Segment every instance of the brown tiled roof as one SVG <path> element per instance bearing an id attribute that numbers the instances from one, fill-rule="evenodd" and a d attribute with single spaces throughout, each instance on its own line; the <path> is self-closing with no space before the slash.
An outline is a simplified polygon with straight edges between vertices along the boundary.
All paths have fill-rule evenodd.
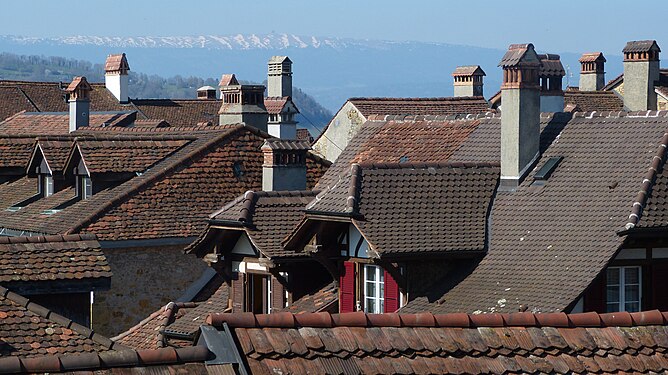
<path id="1" fill-rule="evenodd" d="M 132 99 L 131 103 L 143 116 L 149 119 L 158 119 L 166 121 L 171 127 L 192 127 L 200 123 L 210 123 L 213 125 L 219 125 L 219 117 L 218 112 L 220 108 L 222 101 L 218 100 L 177 99 Z"/>
<path id="2" fill-rule="evenodd" d="M 242 226 L 254 245 L 267 257 L 291 257 L 303 255 L 292 251 L 286 251 L 281 244 L 281 240 L 286 237 L 298 222 L 302 219 L 304 207 L 315 198 L 317 191 L 249 191 L 210 216 L 212 223 L 225 223 Z M 195 249 L 206 244 L 195 242 L 191 247 Z"/>
<path id="3" fill-rule="evenodd" d="M 651 186 L 651 191 L 643 208 L 642 214 L 639 221 L 636 225 L 639 228 L 664 227 L 668 227 L 668 172 L 664 166 L 657 175 L 655 181 Z"/>
<path id="4" fill-rule="evenodd" d="M 655 86 L 655 91 L 657 92 L 665 98 L 668 99 L 668 87 L 662 86 Z"/>
<path id="5" fill-rule="evenodd" d="M 53 173 L 62 173 L 69 154 L 72 148 L 74 141 L 74 137 L 39 137 L 36 142 L 40 147 L 44 156 L 48 163 Z"/>
<path id="6" fill-rule="evenodd" d="M 486 245 L 486 217 L 499 177 L 499 164 L 405 164 L 353 165 L 347 183 L 341 183 L 320 194 L 312 204 L 306 207 L 307 212 L 322 214 L 349 214 L 354 218 L 353 222 L 369 243 L 372 251 L 384 255 L 415 252 L 485 251 Z"/>
<path id="7" fill-rule="evenodd" d="M 37 182 L 33 179 L 24 176 L 16 180 L 0 184 L 0 196 L 5 207 L 0 207 L 3 210 L 15 205 L 38 193 L 37 192 Z"/>
<path id="8" fill-rule="evenodd" d="M 21 111 L 37 111 L 37 108 L 19 88 L 15 87 L 8 87 L 0 85 L 0 121 L 1 121 Z"/>
<path id="9" fill-rule="evenodd" d="M 604 91 L 608 91 L 613 89 L 614 87 L 623 82 L 624 78 L 624 74 L 622 73 L 616 77 L 608 81 L 608 83 L 601 89 Z M 659 86 L 655 86 L 655 88 L 668 86 L 668 68 L 660 68 Z"/>
<path id="10" fill-rule="evenodd" d="M 457 66 L 455 70 L 452 74 L 452 76 L 470 76 L 475 74 L 476 72 L 479 75 L 485 76 L 486 74 L 485 73 L 479 65 L 472 65 L 470 66 Z"/>
<path id="11" fill-rule="evenodd" d="M 27 112 L 17 114 L 7 119 L 0 123 L 0 134 L 37 135 L 65 135 L 69 133 L 69 114 L 64 112 L 60 113 Z M 130 125 L 136 117 L 136 112 L 95 112 L 90 114 L 89 119 L 89 128 L 94 129 L 100 129 L 108 127 L 124 127 Z"/>
<path id="12" fill-rule="evenodd" d="M 119 139 L 98 137 L 94 139 L 77 139 L 76 144 L 83 158 L 90 173 L 123 172 L 143 172 L 159 161 L 165 159 L 171 154 L 191 141 L 193 139 L 161 139 L 157 137 L 151 140 L 137 139 Z"/>
<path id="13" fill-rule="evenodd" d="M 586 91 L 566 90 L 564 93 L 564 100 L 566 105 L 571 104 L 577 106 L 578 110 L 583 112 L 600 111 L 623 111 L 623 100 L 612 91 Z"/>
<path id="14" fill-rule="evenodd" d="M 21 168 L 25 169 L 27 167 L 30 156 L 34 148 L 35 141 L 35 137 L 4 137 L 0 139 L 0 168 Z"/>
<path id="15" fill-rule="evenodd" d="M 134 125 L 135 127 L 156 128 L 163 128 L 171 126 L 168 122 L 162 119 L 136 119 Z"/>
<path id="16" fill-rule="evenodd" d="M 0 285 L 0 335 L 2 339 L 0 343 L 0 369 L 7 370 L 7 364 L 13 361 L 6 361 L 6 357 L 32 358 L 47 355 L 66 355 L 96 352 L 103 353 L 111 349 L 118 350 L 126 349 L 124 346 L 115 344 L 110 340 L 71 320 L 47 309 L 5 288 Z"/>
<path id="17" fill-rule="evenodd" d="M 293 302 L 286 308 L 283 311 L 297 314 L 302 313 L 330 312 L 334 312 L 338 311 L 338 301 L 339 295 L 337 283 L 333 281 L 313 293 L 304 296 Z"/>
<path id="18" fill-rule="evenodd" d="M 410 373 L 415 374 L 589 373 L 639 373 L 668 371 L 665 353 L 668 349 L 668 313 L 649 311 L 636 313 L 533 314 L 529 313 L 469 315 L 465 314 L 366 314 L 361 312 L 341 314 L 298 314 L 282 313 L 267 315 L 239 314 L 217 314 L 206 319 L 220 330 L 232 330 L 238 339 L 240 350 L 253 374 L 324 373 L 368 374 Z"/>
<path id="19" fill-rule="evenodd" d="M 607 61 L 603 55 L 602 52 L 594 52 L 590 53 L 585 53 L 580 57 L 579 62 L 595 62 L 600 59 L 602 60 L 600 61 L 606 62 Z"/>
<path id="20" fill-rule="evenodd" d="M 311 150 L 310 144 L 304 140 L 297 140 L 275 139 L 267 139 L 262 147 L 265 148 L 265 147 L 272 150 Z"/>
<path id="21" fill-rule="evenodd" d="M 78 76 L 73 78 L 73 79 L 70 83 L 64 90 L 67 93 L 72 93 L 79 89 L 86 90 L 92 90 L 92 87 L 88 82 L 85 77 Z"/>
<path id="22" fill-rule="evenodd" d="M 111 269 L 94 235 L 56 235 L 43 237 L 0 237 L 0 281 L 3 285 L 8 286 L 15 282 L 52 282 L 58 280 L 74 280 L 108 278 L 112 276 Z"/>
<path id="23" fill-rule="evenodd" d="M 487 101 L 482 97 L 446 97 L 442 98 L 350 98 L 349 101 L 367 118 L 372 115 L 444 115 L 484 113 L 490 110 Z"/>
<path id="24" fill-rule="evenodd" d="M 308 129 L 304 128 L 298 128 L 297 131 L 297 139 L 302 140 L 309 142 L 309 144 L 313 144 L 314 138 Z"/>
<path id="25" fill-rule="evenodd" d="M 268 97 L 264 99 L 264 104 L 269 114 L 277 114 L 281 113 L 284 107 L 289 100 L 291 100 L 290 97 Z"/>
<path id="26" fill-rule="evenodd" d="M 511 44 L 499 63 L 498 66 L 503 67 L 515 66 L 523 59 L 525 55 L 528 50 L 533 50 L 534 46 L 530 43 L 528 44 Z"/>
<path id="27" fill-rule="evenodd" d="M 228 308 L 229 288 L 225 281 L 217 283 L 218 287 L 208 299 L 200 302 L 171 302 L 166 305 L 124 333 L 112 338 L 113 341 L 137 350 L 162 348 L 168 346 L 184 346 L 193 345 L 192 340 L 177 340 L 169 337 L 169 332 L 177 332 L 181 334 L 194 336 L 200 325 L 205 324 L 205 320 L 208 315 L 215 312 L 224 311 Z"/>
<path id="28" fill-rule="evenodd" d="M 644 40 L 642 41 L 629 41 L 625 46 L 622 52 L 626 53 L 629 52 L 647 52 L 655 48 L 659 51 L 660 50 L 655 40 Z"/>
<path id="29" fill-rule="evenodd" d="M 544 75 L 553 76 L 557 75 L 560 76 L 565 76 L 566 73 L 560 60 L 560 56 L 555 54 L 539 54 L 538 56 L 541 61 L 540 76 Z"/>
<path id="30" fill-rule="evenodd" d="M 563 127 L 555 141 L 543 150 L 534 170 L 528 175 L 515 192 L 498 192 L 491 213 L 492 221 L 491 242 L 487 254 L 471 274 L 449 291 L 446 286 L 441 287 L 443 296 L 437 299 L 417 298 L 404 307 L 405 311 L 462 312 L 516 311 L 521 303 L 536 312 L 562 311 L 573 304 L 619 249 L 623 240 L 617 233 L 625 227 L 639 186 L 668 126 L 668 111 L 645 113 L 579 113 Z M 532 186 L 534 173 L 551 157 L 564 157 L 543 186 Z"/>

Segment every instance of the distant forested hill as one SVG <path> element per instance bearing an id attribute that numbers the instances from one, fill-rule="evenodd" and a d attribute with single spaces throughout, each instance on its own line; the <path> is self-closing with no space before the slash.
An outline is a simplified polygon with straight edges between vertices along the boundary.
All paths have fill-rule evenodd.
<path id="1" fill-rule="evenodd" d="M 104 66 L 86 61 L 53 56 L 19 55 L 8 53 L 0 53 L 0 80 L 46 81 L 55 81 L 70 82 L 74 76 L 86 76 L 90 82 L 104 82 Z M 218 87 L 218 80 L 214 78 L 186 77 L 178 75 L 168 78 L 131 71 L 129 81 L 130 98 L 196 98 L 196 88 L 207 85 Z M 302 113 L 298 118 L 299 126 L 309 128 L 315 137 L 332 117 L 332 113 L 315 101 L 312 97 L 295 87 L 293 91 L 293 99 Z"/>

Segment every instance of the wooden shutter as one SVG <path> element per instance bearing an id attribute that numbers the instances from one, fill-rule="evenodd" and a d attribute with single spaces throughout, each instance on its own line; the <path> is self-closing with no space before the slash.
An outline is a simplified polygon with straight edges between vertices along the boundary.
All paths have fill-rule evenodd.
<path id="1" fill-rule="evenodd" d="M 245 295 L 245 291 L 244 274 L 240 273 L 235 273 L 235 275 L 232 279 L 231 283 L 232 289 L 232 293 L 230 293 L 232 300 L 233 313 L 244 312 L 245 308 L 245 303 L 244 299 Z"/>
<path id="2" fill-rule="evenodd" d="M 340 289 L 339 304 L 341 313 L 346 312 L 355 312 L 355 263 L 347 261 L 344 261 L 343 273 L 340 276 L 340 281 L 339 285 Z"/>
<path id="3" fill-rule="evenodd" d="M 657 309 L 661 311 L 668 311 L 668 263 L 658 263 L 652 265 L 651 285 L 649 290 L 651 294 L 652 306 L 648 309 Z"/>
<path id="4" fill-rule="evenodd" d="M 282 284 L 274 277 L 270 275 L 271 285 L 272 296 L 271 307 L 270 312 L 275 312 L 279 311 L 285 307 L 285 297 L 284 299 L 285 292 Z"/>
<path id="5" fill-rule="evenodd" d="M 399 308 L 399 290 L 397 282 L 394 279 L 386 270 L 383 270 L 384 274 L 384 313 L 392 313 L 396 312 Z"/>
<path id="6" fill-rule="evenodd" d="M 590 285 L 589 289 L 585 292 L 584 299 L 584 311 L 587 312 L 592 311 L 600 313 L 606 312 L 606 270 L 603 271 Z"/>

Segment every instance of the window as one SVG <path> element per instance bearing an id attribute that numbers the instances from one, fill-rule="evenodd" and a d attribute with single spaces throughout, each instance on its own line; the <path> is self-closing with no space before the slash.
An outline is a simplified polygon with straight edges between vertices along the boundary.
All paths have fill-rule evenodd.
<path id="1" fill-rule="evenodd" d="M 42 175 L 39 177 L 38 186 L 38 194 L 42 195 L 43 197 L 47 197 L 53 195 L 54 191 L 53 177 L 49 175 Z"/>
<path id="2" fill-rule="evenodd" d="M 606 298 L 606 312 L 613 312 L 624 311 L 633 312 L 638 312 L 641 308 L 641 295 L 642 291 L 641 284 L 642 274 L 640 266 L 626 266 L 624 267 L 611 267 L 607 269 Z"/>
<path id="3" fill-rule="evenodd" d="M 77 189 L 79 197 L 82 199 L 86 199 L 90 198 L 93 194 L 92 185 L 92 181 L 90 177 L 86 176 L 80 176 L 80 179 L 77 181 L 78 183 Z"/>
<path id="4" fill-rule="evenodd" d="M 246 305 L 245 312 L 252 312 L 258 314 L 267 314 L 270 310 L 272 294 L 270 276 L 261 274 L 249 273 L 246 276 L 247 283 L 246 284 Z"/>
<path id="5" fill-rule="evenodd" d="M 381 267 L 372 265 L 364 265 L 364 291 L 363 289 L 364 297 L 364 311 L 368 313 L 384 313 L 384 271 Z"/>

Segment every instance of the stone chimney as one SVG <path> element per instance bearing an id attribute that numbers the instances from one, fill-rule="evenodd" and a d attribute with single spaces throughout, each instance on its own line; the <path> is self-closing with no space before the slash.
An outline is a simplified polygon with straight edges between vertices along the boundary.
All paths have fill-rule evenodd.
<path id="1" fill-rule="evenodd" d="M 248 125 L 253 126 L 265 132 L 267 131 L 268 115 L 264 102 L 264 96 L 265 86 L 261 85 L 240 85 L 234 74 L 226 74 L 222 76 L 219 86 L 220 86 L 222 104 L 219 111 L 219 121 L 221 125 L 244 123 Z"/>
<path id="2" fill-rule="evenodd" d="M 579 91 L 600 91 L 605 85 L 605 76 L 604 65 L 606 60 L 601 52 L 595 52 L 593 53 L 584 53 L 579 60 L 581 64 L 581 68 L 579 86 Z"/>
<path id="3" fill-rule="evenodd" d="M 73 80 L 65 90 L 69 97 L 69 131 L 72 132 L 83 127 L 87 127 L 89 124 L 90 96 L 90 92 L 93 90 L 91 86 L 87 81 L 85 77 L 75 77 Z"/>
<path id="4" fill-rule="evenodd" d="M 203 86 L 197 89 L 197 99 L 202 100 L 215 100 L 217 99 L 216 94 L 216 88 L 215 88 L 211 86 Z"/>
<path id="5" fill-rule="evenodd" d="M 472 66 L 458 66 L 452 74 L 454 81 L 454 97 L 460 97 L 483 96 L 483 78 L 486 74 L 477 64 Z"/>
<path id="6" fill-rule="evenodd" d="M 539 75 L 541 62 L 532 44 L 512 44 L 498 65 L 503 68 L 502 99 L 503 106 L 501 123 L 501 180 L 500 185 L 502 189 L 513 190 L 518 186 L 524 176 L 538 156 L 539 150 L 540 126 L 540 96 Z"/>
<path id="7" fill-rule="evenodd" d="M 560 60 L 560 56 L 556 54 L 541 54 L 537 56 L 541 62 L 541 67 L 539 71 L 540 87 L 540 112 L 564 112 L 564 93 L 562 87 L 562 79 L 566 73 Z"/>
<path id="8" fill-rule="evenodd" d="M 309 142 L 302 140 L 294 140 L 266 139 L 261 149 L 264 156 L 262 189 L 268 191 L 306 190 L 307 176 L 306 156 L 310 148 Z"/>
<path id="9" fill-rule="evenodd" d="M 127 103 L 129 100 L 128 94 L 129 96 L 128 86 L 129 78 L 128 71 L 130 70 L 125 53 L 108 56 L 105 65 L 105 87 L 118 99 L 120 103 Z"/>
<path id="10" fill-rule="evenodd" d="M 655 91 L 655 82 L 659 80 L 660 76 L 659 55 L 661 51 L 655 40 L 647 40 L 645 41 L 631 41 L 627 43 L 623 50 L 624 58 L 624 70 L 623 97 L 625 109 L 631 111 L 657 110 L 657 97 Z"/>
<path id="11" fill-rule="evenodd" d="M 268 71 L 267 94 L 268 97 L 292 97 L 292 61 L 286 56 L 272 56 L 268 63 Z"/>

